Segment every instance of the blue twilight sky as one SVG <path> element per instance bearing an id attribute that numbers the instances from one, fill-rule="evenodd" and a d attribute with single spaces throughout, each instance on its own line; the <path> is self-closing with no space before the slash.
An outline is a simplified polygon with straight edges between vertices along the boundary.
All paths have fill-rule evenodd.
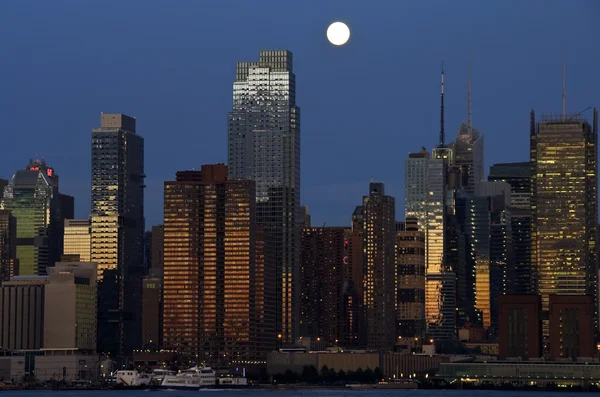
<path id="1" fill-rule="evenodd" d="M 403 218 L 404 162 L 409 152 L 436 145 L 439 129 L 439 71 L 443 59 L 446 73 L 446 135 L 452 140 L 466 115 L 466 84 L 468 57 L 472 58 L 473 124 L 485 134 L 485 167 L 497 162 L 528 160 L 529 111 L 561 112 L 561 63 L 567 58 L 568 111 L 577 112 L 600 101 L 600 0 L 433 1 L 269 0 L 0 0 L 0 177 L 8 178 L 36 155 L 47 160 L 61 177 L 61 191 L 76 196 L 76 216 L 85 218 L 89 212 L 91 129 L 99 127 L 100 112 L 124 113 L 138 118 L 138 132 L 145 137 L 147 227 L 162 222 L 163 181 L 172 179 L 176 170 L 197 168 L 204 163 L 227 162 L 227 124 L 236 60 L 256 60 L 261 49 L 290 49 L 294 54 L 294 69 L 297 76 L 297 103 L 301 107 L 302 143 L 302 202 L 308 205 L 315 225 L 348 225 L 354 207 L 368 191 L 370 177 L 386 183 L 387 192 L 396 197 L 398 220 Z M 349 43 L 341 48 L 330 45 L 324 36 L 329 23 L 338 20 L 348 23 L 352 33 Z"/>

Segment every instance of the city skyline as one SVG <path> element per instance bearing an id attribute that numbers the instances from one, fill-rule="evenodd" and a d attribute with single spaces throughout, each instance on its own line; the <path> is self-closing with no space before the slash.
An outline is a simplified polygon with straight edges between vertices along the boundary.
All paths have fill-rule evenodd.
<path id="1" fill-rule="evenodd" d="M 160 25 L 161 40 L 151 47 L 145 38 L 135 35 L 113 45 L 108 53 L 120 53 L 131 47 L 142 61 L 164 47 L 166 58 L 144 63 L 138 79 L 139 64 L 127 58 L 123 67 L 92 69 L 98 74 L 70 73 L 89 64 L 91 53 L 100 46 L 91 28 L 80 33 L 72 23 L 59 24 L 71 12 L 83 11 L 92 27 L 102 18 L 114 22 L 113 7 L 92 12 L 87 6 L 75 5 L 64 14 L 48 4 L 39 9 L 56 17 L 42 39 L 36 29 L 9 46 L 6 70 L 16 78 L 7 83 L 0 113 L 8 130 L 19 132 L 6 141 L 12 152 L 0 159 L 4 179 L 10 179 L 10 173 L 36 154 L 47 159 L 62 177 L 62 190 L 77 197 L 76 218 L 85 218 L 89 209 L 88 134 L 101 111 L 136 115 L 148 146 L 147 158 L 158 159 L 164 148 L 163 161 L 148 162 L 146 204 L 147 227 L 159 223 L 162 216 L 162 184 L 175 170 L 199 168 L 202 163 L 225 163 L 226 151 L 222 144 L 227 126 L 222 120 L 231 106 L 227 88 L 235 75 L 234 63 L 242 59 L 252 59 L 261 48 L 288 48 L 295 54 L 295 72 L 300 76 L 298 102 L 304 107 L 302 154 L 303 164 L 303 204 L 308 205 L 315 224 L 346 225 L 357 198 L 372 176 L 386 184 L 388 193 L 395 197 L 397 218 L 403 219 L 403 161 L 390 162 L 391 155 L 403 157 L 425 145 L 430 150 L 437 141 L 437 76 L 442 58 L 446 65 L 446 132 L 452 138 L 466 117 L 466 82 L 468 58 L 471 54 L 473 125 L 486 134 L 486 171 L 492 163 L 528 160 L 528 109 L 559 113 L 562 61 L 567 60 L 567 109 L 575 113 L 594 103 L 593 96 L 600 84 L 591 68 L 598 56 L 595 52 L 579 58 L 578 54 L 589 51 L 597 26 L 569 21 L 589 19 L 588 5 L 563 10 L 545 2 L 542 8 L 535 1 L 521 6 L 522 15 L 511 15 L 511 6 L 458 8 L 440 4 L 439 8 L 450 15 L 431 15 L 428 5 L 390 6 L 390 11 L 414 14 L 416 19 L 396 28 L 391 37 L 383 36 L 375 20 L 387 21 L 389 12 L 379 7 L 360 14 L 355 4 L 330 3 L 318 17 L 305 10 L 290 16 L 292 30 L 282 30 L 281 37 L 264 34 L 265 40 L 250 43 L 249 37 L 233 42 L 222 26 L 193 27 L 191 18 L 183 16 L 181 27 L 170 33 Z M 212 47 L 201 39 L 206 28 L 224 36 L 225 47 L 212 53 L 210 62 L 196 62 L 194 57 L 187 59 L 180 48 L 209 51 Z M 346 21 L 354 33 L 344 48 L 331 48 L 324 35 L 328 23 L 337 18 Z M 45 64 L 22 66 L 28 60 L 18 46 L 54 49 Z M 501 17 L 511 16 L 511 29 L 495 37 L 497 26 L 480 26 L 478 21 L 489 20 L 493 11 Z M 370 83 L 346 84 L 360 70 L 377 65 L 383 76 L 369 76 Z M 367 149 L 369 166 L 343 163 L 344 153 Z M 5 15 L 14 16 L 1 29 L 11 29 L 22 20 L 24 6 L 10 4 Z M 60 56 L 72 45 L 78 45 L 78 33 L 91 40 L 91 45 L 68 57 L 69 64 Z M 159 8 L 131 16 L 133 24 L 144 30 Z M 480 39 L 456 27 L 467 21 L 477 23 Z M 387 81 L 391 90 L 380 98 L 370 95 L 373 87 Z M 401 115 L 402 123 L 386 128 L 387 112 Z M 22 83 L 23 74 L 52 77 L 41 82 L 34 76 L 32 86 Z M 540 25 L 570 15 L 561 29 Z M 61 138 L 26 147 L 24 142 L 50 136 Z M 57 93 L 56 100 L 48 101 L 44 93 L 57 91 L 56 83 L 70 98 Z M 387 76 L 398 64 L 403 68 L 399 78 L 390 81 Z M 43 28 L 47 22 L 38 9 L 32 16 Z M 430 40 L 444 30 L 449 40 L 439 43 Z M 436 28 L 429 34 L 417 26 L 425 21 Z M 127 89 L 128 94 L 113 95 L 118 83 Z M 23 110 L 35 109 L 38 118 L 25 117 Z M 393 44 L 401 49 L 400 55 L 385 52 Z M 158 73 L 158 68 L 169 70 L 181 67 L 181 73 Z M 66 121 L 60 120 L 67 106 L 72 117 Z M 484 40 L 494 40 L 494 49 L 487 48 Z M 344 117 L 351 114 L 365 114 L 366 118 Z M 221 6 L 214 6 L 213 13 L 225 12 Z M 180 140 L 188 140 L 190 145 L 173 145 Z M 397 37 L 412 37 L 397 45 Z M 244 6 L 233 13 L 249 13 Z M 521 40 L 512 40 L 515 34 L 522 35 Z M 65 135 L 73 142 L 64 144 Z"/>

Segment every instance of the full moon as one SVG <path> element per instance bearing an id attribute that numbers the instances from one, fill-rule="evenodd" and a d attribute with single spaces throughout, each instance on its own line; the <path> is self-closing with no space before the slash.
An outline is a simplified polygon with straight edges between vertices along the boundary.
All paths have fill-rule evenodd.
<path id="1" fill-rule="evenodd" d="M 347 25 L 342 22 L 334 22 L 328 27 L 327 32 L 327 37 L 330 43 L 334 45 L 339 46 L 344 45 L 349 39 L 350 35 L 350 31 Z"/>

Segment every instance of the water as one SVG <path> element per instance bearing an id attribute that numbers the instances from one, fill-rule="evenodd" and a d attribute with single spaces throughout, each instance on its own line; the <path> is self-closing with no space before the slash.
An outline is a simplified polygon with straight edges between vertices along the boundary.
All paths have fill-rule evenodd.
<path id="1" fill-rule="evenodd" d="M 455 390 L 360 390 L 353 391 L 349 390 L 305 389 L 278 390 L 265 389 L 255 389 L 251 390 L 219 390 L 179 391 L 120 390 L 108 391 L 2 391 L 0 395 L 4 397 L 60 397 L 64 396 L 69 397 L 188 397 L 195 396 L 208 397 L 212 396 L 219 397 L 239 397 L 247 395 L 254 397 L 262 396 L 283 397 L 357 397 L 365 395 L 383 397 L 389 396 L 408 397 L 529 397 L 540 397 L 545 396 L 564 397 L 572 395 L 579 396 L 587 396 L 595 393 L 574 392 L 516 391 L 505 391 L 473 390 L 469 391 Z"/>

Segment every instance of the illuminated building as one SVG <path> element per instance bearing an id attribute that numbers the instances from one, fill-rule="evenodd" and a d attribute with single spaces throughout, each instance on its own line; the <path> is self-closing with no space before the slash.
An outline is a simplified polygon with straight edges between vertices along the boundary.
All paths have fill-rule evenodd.
<path id="1" fill-rule="evenodd" d="M 79 255 L 79 260 L 82 262 L 90 262 L 91 254 L 91 225 L 89 219 L 65 219 L 64 224 L 64 239 L 63 254 L 68 255 Z"/>
<path id="2" fill-rule="evenodd" d="M 533 110 L 531 114 L 531 127 L 532 225 L 532 241 L 531 262 L 536 265 L 538 292 L 542 297 L 542 310 L 549 310 L 549 294 L 568 295 L 589 295 L 594 297 L 594 307 L 596 307 L 597 293 L 596 235 L 597 219 L 597 159 L 598 113 L 594 107 L 592 126 L 580 115 L 545 116 L 536 125 Z M 546 321 L 544 328 L 545 336 L 548 332 Z"/>
<path id="3" fill-rule="evenodd" d="M 300 288 L 299 280 L 300 270 L 299 246 L 302 215 L 300 204 L 300 110 L 296 103 L 296 87 L 292 64 L 292 53 L 285 50 L 260 51 L 260 59 L 256 62 L 238 62 L 236 69 L 236 78 L 233 84 L 233 107 L 229 114 L 228 137 L 228 155 L 229 175 L 231 179 L 253 180 L 256 184 L 256 200 L 257 222 L 264 225 L 265 238 L 272 241 L 274 260 L 276 266 L 277 308 L 277 334 L 282 334 L 282 342 L 292 342 L 298 331 Z"/>
<path id="4" fill-rule="evenodd" d="M 511 209 L 512 213 L 511 220 L 513 255 L 514 253 L 514 276 L 513 285 L 515 294 L 528 294 L 535 293 L 536 287 L 534 273 L 532 273 L 531 252 L 531 167 L 529 162 L 522 162 L 518 163 L 503 163 L 491 165 L 488 181 L 499 181 L 506 182 L 510 185 L 511 191 Z"/>
<path id="5" fill-rule="evenodd" d="M 430 159 L 429 153 L 424 147 L 420 152 L 414 153 L 410 153 L 405 165 L 405 213 L 407 218 L 411 217 L 417 219 L 419 230 L 426 230 L 426 220 L 428 193 L 427 189 L 428 173 L 428 163 Z"/>
<path id="6" fill-rule="evenodd" d="M 396 336 L 401 337 L 423 337 L 425 330 L 425 234 L 418 229 L 418 223 L 416 218 L 407 218 L 405 222 L 397 223 L 396 243 Z"/>
<path id="7" fill-rule="evenodd" d="M 257 268 L 257 252 L 264 254 L 265 244 L 256 238 L 254 182 L 245 180 L 227 180 L 227 165 L 202 165 L 201 171 L 179 171 L 175 181 L 165 182 L 164 219 L 164 299 L 163 342 L 165 346 L 214 365 L 240 363 L 266 356 L 266 352 L 275 347 L 274 327 L 256 320 L 256 305 L 262 306 L 267 315 L 272 312 L 269 306 L 274 304 L 272 291 L 265 288 L 261 277 L 268 278 L 273 269 L 265 269 L 265 260 L 261 256 L 258 262 L 262 268 Z M 255 291 L 260 290 L 261 300 L 257 300 Z M 265 332 L 257 334 L 261 326 Z"/>
<path id="8" fill-rule="evenodd" d="M 7 281 L 18 272 L 18 261 L 16 257 L 16 218 L 11 215 L 10 211 L 6 210 L 0 210 L 0 281 Z"/>
<path id="9" fill-rule="evenodd" d="M 361 206 L 357 206 L 354 211 L 352 217 L 352 225 L 351 229 L 345 229 L 344 252 L 344 258 L 343 262 L 344 270 L 344 284 L 342 293 L 343 297 L 342 320 L 342 326 L 340 332 L 340 344 L 347 347 L 362 347 L 366 346 L 366 322 L 363 301 L 363 282 L 364 278 L 363 267 L 364 224 L 363 220 L 364 208 Z"/>
<path id="10" fill-rule="evenodd" d="M 92 131 L 92 177 L 91 200 L 91 261 L 98 264 L 98 351 L 116 356 L 123 356 L 140 347 L 141 329 L 141 305 L 143 266 L 144 200 L 143 194 L 144 184 L 144 139 L 136 133 L 136 119 L 120 114 L 101 114 L 101 127 Z"/>
<path id="11" fill-rule="evenodd" d="M 58 191 L 58 178 L 52 168 L 46 166 L 45 162 L 30 161 L 26 169 L 17 171 L 5 188 L 1 208 L 10 211 L 17 221 L 17 232 L 16 255 L 19 262 L 18 275 L 46 275 L 46 269 L 60 259 L 63 232 L 60 197 Z"/>
<path id="12" fill-rule="evenodd" d="M 395 202 L 393 197 L 385 195 L 383 183 L 376 183 L 372 182 L 369 187 L 371 193 L 363 198 L 363 255 L 364 279 L 363 302 L 365 308 L 367 328 L 367 345 L 369 349 L 386 350 L 392 348 L 396 341 L 395 330 L 394 302 L 395 292 Z"/>
<path id="13" fill-rule="evenodd" d="M 338 227 L 324 227 L 320 228 L 303 228 L 301 239 L 301 312 L 300 335 L 315 340 L 319 337 L 322 346 L 329 346 L 334 345 L 339 341 L 343 322 L 343 292 L 345 277 L 344 259 L 345 255 L 345 238 L 346 228 Z"/>

